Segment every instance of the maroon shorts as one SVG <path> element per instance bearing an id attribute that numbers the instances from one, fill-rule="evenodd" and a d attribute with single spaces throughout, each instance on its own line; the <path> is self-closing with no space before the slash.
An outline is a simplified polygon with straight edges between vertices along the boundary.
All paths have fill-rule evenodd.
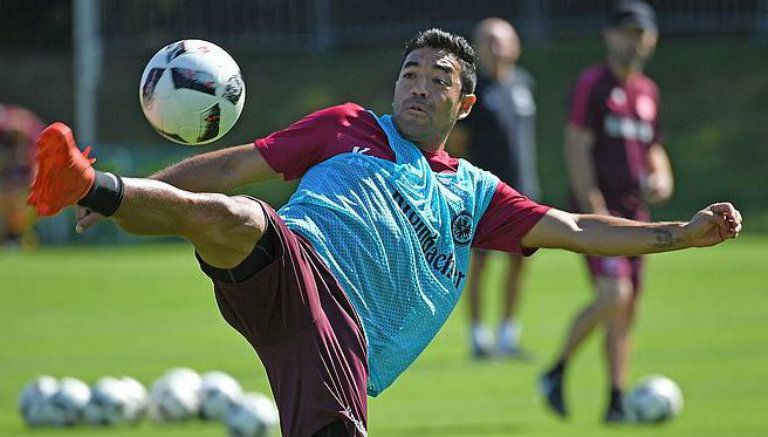
<path id="1" fill-rule="evenodd" d="M 634 295 L 638 295 L 642 288 L 644 262 L 642 257 L 607 257 L 585 256 L 586 261 L 593 282 L 599 277 L 624 278 L 628 279 L 632 282 Z M 638 199 L 631 195 L 627 195 L 612 199 L 606 198 L 609 208 L 610 215 L 641 221 L 647 221 L 650 217 L 648 210 Z M 573 195 L 571 195 L 571 205 L 574 211 L 578 211 Z"/>
<path id="2" fill-rule="evenodd" d="M 291 231 L 269 205 L 259 201 L 267 216 L 269 228 L 262 241 L 269 237 L 271 254 L 255 273 L 244 278 L 237 278 L 239 266 L 231 270 L 214 269 L 201 261 L 201 268 L 213 280 L 216 300 L 224 319 L 254 347 L 264 366 L 280 413 L 281 428 L 284 436 L 308 437 L 333 422 L 342 421 L 350 436 L 365 436 L 367 426 L 367 407 L 366 386 L 368 376 L 366 346 L 363 331 L 353 307 L 335 278 L 306 239 Z M 244 263 L 266 251 L 260 243 Z"/>
<path id="3" fill-rule="evenodd" d="M 643 257 L 605 257 L 585 256 L 593 282 L 598 277 L 627 278 L 632 282 L 634 295 L 638 295 L 642 287 L 642 278 L 644 263 Z"/>

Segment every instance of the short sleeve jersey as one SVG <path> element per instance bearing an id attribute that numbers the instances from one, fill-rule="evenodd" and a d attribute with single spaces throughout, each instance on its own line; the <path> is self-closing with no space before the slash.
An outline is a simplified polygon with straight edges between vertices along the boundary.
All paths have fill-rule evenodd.
<path id="1" fill-rule="evenodd" d="M 641 180 L 647 175 L 647 156 L 650 146 L 660 143 L 659 118 L 659 93 L 655 82 L 643 74 L 632 75 L 626 82 L 620 82 L 606 65 L 597 65 L 586 70 L 579 78 L 571 93 L 568 120 L 570 124 L 591 130 L 596 137 L 592 156 L 595 166 L 598 187 L 604 195 L 608 207 L 613 214 L 630 218 L 647 219 L 647 210 L 642 200 L 640 189 Z"/>
<path id="2" fill-rule="evenodd" d="M 519 241 L 549 209 L 524 197 L 492 175 L 463 160 L 452 158 L 446 152 L 426 153 L 400 135 L 389 116 L 378 117 L 356 104 L 348 103 L 315 112 L 285 129 L 255 141 L 256 146 L 271 167 L 288 179 L 302 178 L 297 191 L 279 213 L 291 229 L 307 238 L 325 261 L 347 294 L 361 319 L 368 343 L 370 377 L 368 391 L 372 396 L 381 393 L 420 354 L 445 321 L 457 302 L 466 279 L 471 246 L 528 254 Z"/>
<path id="3" fill-rule="evenodd" d="M 536 106 L 533 95 L 534 83 L 532 76 L 522 68 L 516 66 L 503 81 L 495 81 L 480 75 L 475 92 L 478 98 L 469 117 L 461 121 L 460 125 L 468 131 L 469 135 L 468 155 L 474 164 L 497 175 L 500 179 L 527 196 L 536 199 L 540 198 L 540 188 L 536 164 L 535 128 Z"/>

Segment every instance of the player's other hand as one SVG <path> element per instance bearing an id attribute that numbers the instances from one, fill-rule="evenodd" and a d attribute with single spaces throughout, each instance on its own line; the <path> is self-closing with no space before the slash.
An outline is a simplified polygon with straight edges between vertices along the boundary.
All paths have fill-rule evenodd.
<path id="1" fill-rule="evenodd" d="M 665 202 L 670 199 L 672 195 L 673 187 L 671 179 L 658 174 L 651 174 L 644 179 L 641 184 L 641 190 L 643 197 L 647 202 L 652 204 Z"/>
<path id="2" fill-rule="evenodd" d="M 96 223 L 100 221 L 105 217 L 88 209 L 77 205 L 76 210 L 76 216 L 77 222 L 75 227 L 76 233 L 82 233 Z"/>
<path id="3" fill-rule="evenodd" d="M 724 240 L 738 237 L 742 227 L 742 218 L 740 212 L 730 203 L 717 203 L 711 205 L 697 213 L 685 226 L 687 238 L 692 247 L 704 247 L 713 246 L 720 243 Z"/>

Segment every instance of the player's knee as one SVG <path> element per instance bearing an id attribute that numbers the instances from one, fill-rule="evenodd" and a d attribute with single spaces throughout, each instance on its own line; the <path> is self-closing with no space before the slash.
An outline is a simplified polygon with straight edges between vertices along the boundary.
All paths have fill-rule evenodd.
<path id="1" fill-rule="evenodd" d="M 224 195 L 214 194 L 203 201 L 207 207 L 201 210 L 202 216 L 200 222 L 204 227 L 203 231 L 211 237 L 224 243 L 234 242 L 242 238 L 258 240 L 264 232 L 266 222 L 262 208 L 259 204 L 249 199 L 240 197 L 231 197 Z"/>
<path id="2" fill-rule="evenodd" d="M 205 260 L 216 267 L 228 268 L 233 267 L 248 255 L 264 233 L 266 228 L 266 217 L 260 205 L 252 200 L 240 197 L 231 197 L 219 194 L 201 194 L 193 200 L 196 204 L 194 216 L 190 218 L 190 225 L 186 237 L 191 240 Z"/>
<path id="3" fill-rule="evenodd" d="M 599 299 L 606 312 L 614 313 L 626 309 L 632 302 L 633 297 L 631 284 L 623 278 L 604 278 L 598 282 L 599 295 Z"/>

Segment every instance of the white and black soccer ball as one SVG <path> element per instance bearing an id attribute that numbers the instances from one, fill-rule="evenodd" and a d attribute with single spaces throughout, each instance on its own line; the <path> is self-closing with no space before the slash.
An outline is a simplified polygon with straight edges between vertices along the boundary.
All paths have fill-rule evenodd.
<path id="1" fill-rule="evenodd" d="M 178 382 L 192 387 L 199 391 L 202 383 L 202 378 L 195 370 L 184 367 L 168 369 L 165 374 L 160 378 L 166 381 L 173 382 Z"/>
<path id="2" fill-rule="evenodd" d="M 667 421 L 679 415 L 683 407 L 683 395 L 677 384 L 669 378 L 659 375 L 653 375 L 643 379 L 627 396 L 625 409 L 629 419 L 639 423 L 658 423 Z"/>
<path id="3" fill-rule="evenodd" d="M 126 387 L 126 396 L 128 400 L 128 406 L 126 410 L 126 417 L 128 422 L 135 423 L 141 420 L 148 413 L 150 401 L 149 394 L 144 386 L 137 380 L 131 377 L 125 376 L 118 380 Z"/>
<path id="4" fill-rule="evenodd" d="M 109 426 L 132 422 L 138 419 L 139 416 L 132 413 L 132 408 L 131 389 L 128 384 L 117 378 L 111 377 L 103 377 L 92 388 L 90 401 L 85 408 L 84 415 L 85 421 L 93 425 Z"/>
<path id="5" fill-rule="evenodd" d="M 211 371 L 202 375 L 201 393 L 201 402 L 200 417 L 205 420 L 224 420 L 229 409 L 237 403 L 243 397 L 243 392 L 241 387 L 237 380 L 228 374 L 220 371 Z"/>
<path id="6" fill-rule="evenodd" d="M 257 393 L 245 393 L 239 402 L 230 408 L 226 417 L 226 423 L 230 437 L 265 437 L 273 435 L 279 423 L 279 416 L 278 411 L 273 401 L 265 395 Z"/>
<path id="7" fill-rule="evenodd" d="M 139 97 L 143 112 L 154 129 L 167 139 L 186 145 L 206 144 L 216 140 L 228 132 L 234 125 L 241 114 L 245 99 L 245 85 L 238 65 L 228 53 L 213 43 L 201 40 L 188 39 L 175 42 L 164 47 L 151 58 L 142 75 L 139 88 Z"/>
<path id="8" fill-rule="evenodd" d="M 198 416 L 200 409 L 200 391 L 202 383 L 200 376 L 191 369 L 180 368 L 170 370 L 153 384 L 150 395 L 150 414 L 153 419 L 160 422 L 175 422 L 184 421 Z"/>
<path id="9" fill-rule="evenodd" d="M 91 391 L 87 384 L 78 379 L 70 377 L 65 377 L 60 380 L 58 389 L 49 400 L 50 416 L 53 426 L 72 426 L 81 422 L 83 418 L 84 411 L 91 398 Z"/>
<path id="10" fill-rule="evenodd" d="M 54 424 L 53 412 L 50 401 L 59 389 L 59 381 L 50 376 L 44 375 L 28 383 L 23 389 L 19 397 L 19 406 L 20 412 L 24 421 L 30 427 L 49 426 Z"/>

